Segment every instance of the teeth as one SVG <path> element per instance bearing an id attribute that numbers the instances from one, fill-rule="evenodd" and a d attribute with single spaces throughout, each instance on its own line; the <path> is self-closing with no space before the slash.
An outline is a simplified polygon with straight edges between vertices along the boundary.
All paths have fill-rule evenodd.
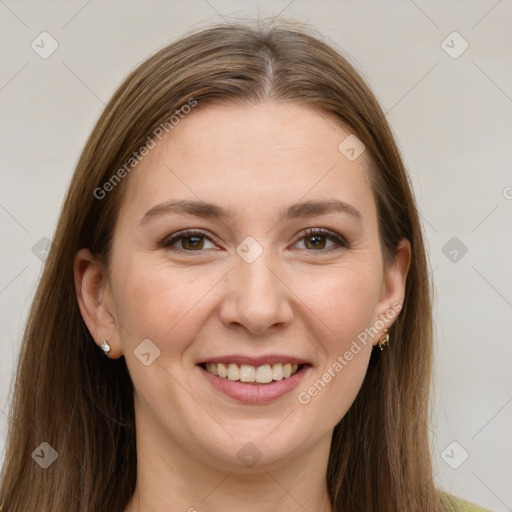
<path id="1" fill-rule="evenodd" d="M 239 380 L 240 378 L 240 368 L 235 364 L 229 364 L 228 367 L 227 376 L 229 380 Z"/>
<path id="2" fill-rule="evenodd" d="M 254 382 L 263 384 L 288 378 L 298 371 L 298 364 L 284 363 L 277 363 L 273 365 L 267 364 L 256 367 L 251 365 L 239 365 L 232 363 L 206 363 L 206 370 L 210 373 L 221 378 L 227 378 L 233 381 Z"/>
<path id="3" fill-rule="evenodd" d="M 254 366 L 246 365 L 241 365 L 240 368 L 240 380 L 243 382 L 255 382 L 256 378 L 256 373 L 255 368 Z M 216 365 L 211 365 L 214 366 Z"/>
<path id="4" fill-rule="evenodd" d="M 256 382 L 263 383 L 268 383 L 272 381 L 273 380 L 272 375 L 272 367 L 268 364 L 263 366 L 259 366 L 256 371 Z"/>
<path id="5" fill-rule="evenodd" d="M 274 364 L 272 368 L 273 370 L 273 375 L 272 375 L 274 380 L 282 380 L 284 376 L 283 375 L 283 365 L 280 363 L 276 364 Z"/>
<path id="6" fill-rule="evenodd" d="M 220 363 L 218 365 L 218 376 L 222 378 L 226 378 L 227 376 L 227 368 L 224 364 Z"/>

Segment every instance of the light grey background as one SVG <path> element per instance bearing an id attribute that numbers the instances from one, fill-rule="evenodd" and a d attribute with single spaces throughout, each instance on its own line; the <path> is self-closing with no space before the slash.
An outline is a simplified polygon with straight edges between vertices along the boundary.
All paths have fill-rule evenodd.
<path id="1" fill-rule="evenodd" d="M 0 309 L 1 313 L 0 406 L 7 411 L 11 382 L 24 322 L 43 265 L 31 250 L 42 237 L 52 238 L 61 203 L 82 147 L 99 114 L 119 83 L 135 65 L 191 28 L 227 18 L 280 15 L 310 22 L 348 54 L 376 92 L 398 139 L 410 173 L 425 226 L 435 287 L 436 359 L 431 431 L 437 483 L 441 488 L 496 511 L 512 511 L 512 392 L 510 367 L 512 360 L 512 282 L 510 270 L 512 199 L 511 152 L 511 1 L 328 1 L 278 0 L 271 2 L 211 0 L 171 1 L 31 1 L 0 0 L 1 73 L 0 78 L 0 161 L 1 177 L 0 204 L 2 264 L 0 268 Z M 30 45 L 45 30 L 58 42 L 59 48 L 45 60 Z M 6 417 L 0 413 L 1 447 L 3 453 Z M 456 236 L 455 246 L 445 245 Z M 466 52 L 453 59 L 466 45 Z"/>

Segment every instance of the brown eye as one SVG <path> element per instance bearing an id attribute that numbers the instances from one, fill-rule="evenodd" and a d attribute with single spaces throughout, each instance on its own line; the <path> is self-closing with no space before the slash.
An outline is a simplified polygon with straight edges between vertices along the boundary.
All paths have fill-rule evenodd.
<path id="1" fill-rule="evenodd" d="M 182 242 L 182 248 L 186 249 L 187 250 L 202 249 L 204 244 L 204 241 L 202 236 L 188 236 L 190 237 L 185 237 L 181 238 Z"/>
<path id="2" fill-rule="evenodd" d="M 316 249 L 324 249 L 326 244 L 326 239 L 328 238 L 324 235 L 312 235 L 304 238 L 305 242 L 306 248 L 311 249 L 309 248 Z M 310 242 L 310 244 L 307 243 Z"/>
<path id="3" fill-rule="evenodd" d="M 204 248 L 205 240 L 208 240 L 213 243 L 210 238 L 201 232 L 193 231 L 186 231 L 184 232 L 177 233 L 168 238 L 164 239 L 161 244 L 162 247 L 170 248 L 174 245 L 181 243 L 174 249 L 192 252 L 199 252 Z"/>
<path id="4" fill-rule="evenodd" d="M 306 249 L 311 250 L 310 252 L 326 252 L 349 246 L 344 238 L 332 231 L 321 228 L 322 229 L 314 229 L 308 230 L 305 234 L 299 241 L 305 240 L 304 241 Z M 334 244 L 326 248 L 327 240 Z"/>

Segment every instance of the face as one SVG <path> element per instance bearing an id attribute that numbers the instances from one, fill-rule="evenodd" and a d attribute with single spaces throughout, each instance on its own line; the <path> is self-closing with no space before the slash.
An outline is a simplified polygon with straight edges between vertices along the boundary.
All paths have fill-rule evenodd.
<path id="1" fill-rule="evenodd" d="M 81 298 L 82 314 L 98 343 L 108 337 L 113 357 L 124 355 L 134 385 L 137 426 L 163 446 L 176 446 L 193 458 L 213 467 L 241 471 L 252 456 L 262 468 L 290 461 L 329 435 L 353 402 L 366 373 L 371 351 L 385 328 L 391 325 L 402 301 L 408 263 L 407 248 L 401 250 L 395 264 L 384 267 L 379 239 L 376 208 L 367 175 L 368 155 L 364 152 L 352 162 L 337 147 L 351 133 L 341 123 L 306 106 L 269 102 L 249 106 L 223 105 L 197 106 L 130 174 L 113 239 L 111 266 L 94 310 Z M 95 267 L 92 263 L 79 279 L 92 278 Z"/>

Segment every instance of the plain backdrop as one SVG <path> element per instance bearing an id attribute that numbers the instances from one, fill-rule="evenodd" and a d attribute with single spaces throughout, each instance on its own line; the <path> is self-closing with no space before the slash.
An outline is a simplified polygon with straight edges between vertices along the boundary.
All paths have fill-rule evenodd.
<path id="1" fill-rule="evenodd" d="M 376 93 L 399 142 L 414 187 L 428 242 L 430 263 L 436 291 L 435 306 L 436 349 L 431 434 L 437 486 L 497 512 L 512 510 L 512 374 L 512 282 L 510 268 L 512 249 L 510 222 L 512 217 L 511 132 L 512 95 L 511 90 L 512 6 L 510 0 L 460 1 L 314 1 L 295 0 L 253 1 L 201 0 L 179 1 L 32 1 L 0 0 L 0 146 L 0 206 L 2 263 L 0 267 L 1 354 L 0 363 L 0 433 L 2 453 L 5 446 L 6 418 L 12 379 L 26 315 L 42 269 L 41 254 L 53 234 L 63 197 L 84 143 L 105 104 L 128 72 L 147 56 L 193 28 L 228 19 L 283 16 L 311 23 L 356 65 Z M 40 54 L 52 50 L 52 44 L 59 47 L 48 57 Z"/>

